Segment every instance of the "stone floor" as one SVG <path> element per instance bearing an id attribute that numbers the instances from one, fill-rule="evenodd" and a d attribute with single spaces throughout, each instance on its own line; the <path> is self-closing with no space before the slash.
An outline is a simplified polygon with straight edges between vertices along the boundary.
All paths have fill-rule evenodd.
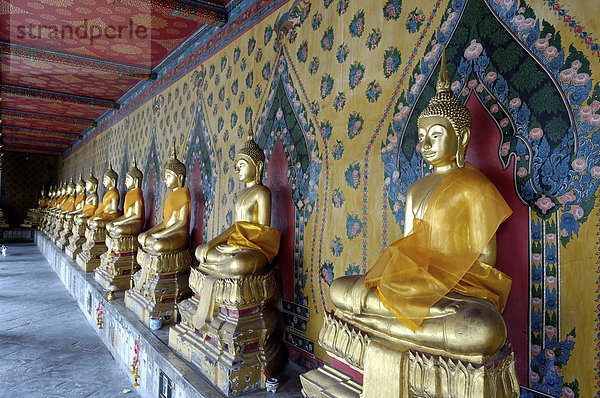
<path id="1" fill-rule="evenodd" d="M 0 256 L 0 396 L 15 398 L 62 397 L 102 397 L 111 398 L 123 396 L 129 398 L 138 397 L 131 384 L 84 316 L 53 270 L 33 243 L 21 244 L 8 244 L 7 257 Z M 132 392 L 123 393 L 124 389 Z"/>

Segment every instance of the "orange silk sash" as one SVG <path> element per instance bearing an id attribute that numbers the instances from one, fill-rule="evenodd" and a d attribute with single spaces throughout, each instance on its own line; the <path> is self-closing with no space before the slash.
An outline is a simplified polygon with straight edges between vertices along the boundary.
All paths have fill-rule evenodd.
<path id="1" fill-rule="evenodd" d="M 61 211 L 65 212 L 68 211 L 73 211 L 75 208 L 75 195 L 70 195 L 66 200 L 61 206 Z"/>
<path id="2" fill-rule="evenodd" d="M 118 200 L 119 196 L 119 193 L 116 188 L 110 188 L 105 194 L 102 201 L 95 211 L 92 217 L 96 217 L 107 220 L 112 220 L 120 216 L 120 212 L 110 213 L 106 213 L 105 210 L 111 201 L 115 198 Z"/>
<path id="3" fill-rule="evenodd" d="M 498 227 L 512 212 L 494 185 L 472 165 L 468 164 L 449 175 L 438 188 L 427 208 L 422 220 L 415 220 L 413 231 L 389 246 L 365 276 L 365 287 L 377 287 L 376 293 L 386 308 L 404 325 L 415 331 L 428 315 L 431 307 L 452 290 L 465 295 L 483 298 L 493 303 L 499 310 L 503 312 L 512 282 L 511 278 L 492 267 L 477 260 L 483 250 L 494 236 Z"/>
<path id="4" fill-rule="evenodd" d="M 188 187 L 182 187 L 170 193 L 165 202 L 163 213 L 163 222 L 162 224 L 164 227 L 171 217 L 174 211 L 178 210 L 186 204 L 188 204 L 188 213 L 192 211 L 189 207 L 191 203 L 191 198 L 190 193 Z M 190 218 L 188 214 L 186 231 L 189 231 Z"/>
<path id="5" fill-rule="evenodd" d="M 141 219 L 145 221 L 145 213 L 143 193 L 140 188 L 135 188 L 126 193 L 124 201 L 124 205 L 123 210 L 124 214 L 126 214 L 128 208 L 134 204 L 139 201 L 141 205 Z"/>
<path id="6" fill-rule="evenodd" d="M 94 214 L 97 208 L 98 207 L 92 204 L 88 204 L 86 203 L 83 208 L 82 213 L 83 214 L 90 217 Z"/>
<path id="7" fill-rule="evenodd" d="M 76 209 L 81 202 L 85 201 L 86 197 L 86 195 L 87 194 L 83 193 L 76 196 L 74 205 L 75 209 Z"/>
<path id="8" fill-rule="evenodd" d="M 229 236 L 227 242 L 228 245 L 242 249 L 252 249 L 263 253 L 270 263 L 277 254 L 279 247 L 281 234 L 279 230 L 263 225 L 256 223 L 241 221 L 235 221 L 235 229 Z"/>

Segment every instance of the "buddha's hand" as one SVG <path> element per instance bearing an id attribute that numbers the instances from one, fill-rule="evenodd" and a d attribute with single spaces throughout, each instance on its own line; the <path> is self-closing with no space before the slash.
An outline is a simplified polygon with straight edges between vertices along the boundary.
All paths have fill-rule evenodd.
<path id="1" fill-rule="evenodd" d="M 204 244 L 197 247 L 195 251 L 195 256 L 197 260 L 201 263 L 205 263 L 206 261 L 207 255 L 210 249 L 209 245 L 208 244 Z"/>

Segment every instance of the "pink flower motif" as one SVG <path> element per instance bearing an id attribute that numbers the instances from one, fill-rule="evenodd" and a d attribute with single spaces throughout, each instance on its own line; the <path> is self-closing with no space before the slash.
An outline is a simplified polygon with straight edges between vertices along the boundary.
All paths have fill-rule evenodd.
<path id="1" fill-rule="evenodd" d="M 470 90 L 466 87 L 464 87 L 461 92 L 461 95 L 464 96 L 468 96 L 470 92 Z"/>
<path id="2" fill-rule="evenodd" d="M 572 83 L 576 86 L 582 86 L 586 84 L 590 79 L 590 78 L 589 74 L 585 73 L 579 73 L 572 79 Z"/>
<path id="3" fill-rule="evenodd" d="M 456 91 L 460 88 L 461 84 L 461 82 L 459 81 L 454 81 L 451 85 L 451 89 L 452 91 Z"/>
<path id="4" fill-rule="evenodd" d="M 575 76 L 576 72 L 573 68 L 569 68 L 564 70 L 559 73 L 559 80 L 566 84 L 570 82 Z"/>
<path id="5" fill-rule="evenodd" d="M 549 40 L 551 36 L 551 34 L 548 34 L 544 37 L 546 38 L 541 38 L 537 40 L 536 41 L 534 44 L 536 48 L 540 51 L 544 51 L 548 46 L 549 44 Z"/>
<path id="6" fill-rule="evenodd" d="M 568 237 L 569 235 L 568 231 L 565 229 L 561 229 L 561 236 L 564 237 Z"/>
<path id="7" fill-rule="evenodd" d="M 497 104 L 493 104 L 490 108 L 490 112 L 495 113 L 497 113 L 499 110 L 499 106 Z"/>
<path id="8" fill-rule="evenodd" d="M 586 169 L 587 165 L 587 163 L 585 159 L 583 158 L 576 158 L 571 164 L 572 168 L 576 171 L 578 171 L 580 172 Z"/>
<path id="9" fill-rule="evenodd" d="M 567 398 L 575 398 L 575 393 L 570 388 L 565 386 L 565 387 L 562 388 L 562 392 L 564 397 Z"/>
<path id="10" fill-rule="evenodd" d="M 543 130 L 540 128 L 536 127 L 536 128 L 531 129 L 529 133 L 529 137 L 533 140 L 539 139 L 542 138 L 543 134 Z"/>
<path id="11" fill-rule="evenodd" d="M 386 177 L 384 180 L 384 184 L 387 185 L 391 184 L 389 183 L 391 182 L 389 177 Z M 337 199 L 336 197 L 335 199 Z"/>
<path id="12" fill-rule="evenodd" d="M 407 115 L 410 111 L 410 107 L 408 106 L 403 106 L 400 108 L 400 112 L 403 117 Z"/>
<path id="13" fill-rule="evenodd" d="M 406 202 L 406 198 L 403 194 L 399 193 L 397 197 L 397 198 L 400 202 L 404 203 Z"/>
<path id="14" fill-rule="evenodd" d="M 576 205 L 572 207 L 571 211 L 575 220 L 577 220 L 581 219 L 584 215 L 584 211 L 582 208 L 582 207 Z"/>
<path id="15" fill-rule="evenodd" d="M 500 4 L 502 8 L 507 9 L 507 10 L 511 8 L 513 4 L 514 0 L 500 0 L 499 4 Z"/>
<path id="16" fill-rule="evenodd" d="M 400 175 L 399 171 L 397 169 L 395 172 L 394 170 L 392 177 L 394 181 L 398 180 L 398 179 Z"/>
<path id="17" fill-rule="evenodd" d="M 593 166 L 590 171 L 591 176 L 594 178 L 600 178 L 600 166 Z"/>
<path id="18" fill-rule="evenodd" d="M 545 57 L 550 60 L 554 58 L 558 53 L 558 50 L 553 46 L 549 46 L 544 52 Z"/>
<path id="19" fill-rule="evenodd" d="M 539 354 L 541 351 L 541 347 L 538 345 L 532 345 L 531 348 L 532 353 L 534 356 Z M 541 305 L 541 301 L 540 299 L 536 299 L 540 301 L 540 305 Z"/>
<path id="20" fill-rule="evenodd" d="M 535 24 L 535 20 L 532 18 L 528 18 L 524 20 L 518 28 L 519 31 L 531 29 Z"/>
<path id="21" fill-rule="evenodd" d="M 517 97 L 512 99 L 509 102 L 509 107 L 512 109 L 514 109 L 518 107 L 522 104 L 522 101 L 520 100 L 521 99 Z"/>
<path id="22" fill-rule="evenodd" d="M 279 108 L 276 113 L 276 119 L 280 120 L 283 116 L 283 112 L 281 108 Z"/>
<path id="23" fill-rule="evenodd" d="M 493 71 L 487 73 L 485 78 L 487 82 L 492 83 L 490 82 L 494 82 L 497 78 L 497 73 Z"/>
<path id="24" fill-rule="evenodd" d="M 541 263 L 542 259 L 542 255 L 539 253 L 533 253 L 532 256 L 532 261 L 537 263 Z"/>
<path id="25" fill-rule="evenodd" d="M 426 53 L 423 59 L 425 62 L 429 62 L 433 60 L 435 56 L 436 55 L 432 52 L 434 51 L 430 51 Z"/>
<path id="26" fill-rule="evenodd" d="M 411 87 L 410 92 L 411 94 L 416 95 L 418 93 L 419 89 L 419 85 L 415 84 L 414 83 Z"/>
<path id="27" fill-rule="evenodd" d="M 483 46 L 480 44 L 474 39 L 473 39 L 470 44 L 465 50 L 464 53 L 464 57 L 468 59 L 472 59 L 477 57 L 481 54 L 483 50 Z"/>
<path id="28" fill-rule="evenodd" d="M 501 127 L 505 127 L 509 125 L 509 119 L 507 118 L 505 118 L 500 121 L 500 125 Z"/>
<path id="29" fill-rule="evenodd" d="M 543 214 L 546 214 L 549 210 L 555 206 L 555 204 L 551 199 L 547 197 L 543 194 L 540 198 L 537 199 L 535 203 L 537 207 L 541 210 Z"/>
<path id="30" fill-rule="evenodd" d="M 513 22 L 515 25 L 519 26 L 523 23 L 525 22 L 525 17 L 523 15 L 519 14 L 514 17 Z"/>
<path id="31" fill-rule="evenodd" d="M 594 100 L 590 106 L 591 106 L 595 113 L 596 112 L 600 109 L 600 102 L 596 100 Z"/>
<path id="32" fill-rule="evenodd" d="M 556 278 L 552 276 L 548 276 L 547 278 L 546 276 L 546 281 L 549 286 L 556 286 Z"/>
<path id="33" fill-rule="evenodd" d="M 477 91 L 475 92 L 481 93 L 483 91 L 484 87 L 482 84 L 478 84 L 475 89 Z"/>
<path id="34" fill-rule="evenodd" d="M 542 300 L 539 298 L 533 298 L 532 301 L 532 305 L 535 307 L 540 307 L 542 303 Z M 538 352 L 539 354 L 539 351 Z"/>
<path id="35" fill-rule="evenodd" d="M 476 87 L 478 83 L 477 80 L 473 79 L 469 81 L 468 84 L 469 89 L 472 89 Z"/>
<path id="36" fill-rule="evenodd" d="M 443 33 L 447 33 L 450 29 L 451 25 L 451 21 L 447 20 L 442 23 L 441 28 L 440 28 Z"/>
<path id="37" fill-rule="evenodd" d="M 396 122 L 398 122 L 402 120 L 402 114 L 399 112 L 394 114 L 393 119 Z"/>
<path id="38" fill-rule="evenodd" d="M 556 328 L 553 326 L 549 325 L 545 327 L 545 331 L 549 336 L 553 336 L 556 335 Z"/>
<path id="39" fill-rule="evenodd" d="M 421 85 L 424 82 L 425 78 L 424 74 L 416 74 L 414 75 L 415 79 L 415 84 Z"/>
<path id="40" fill-rule="evenodd" d="M 558 377 L 562 376 L 562 372 L 560 368 L 558 366 L 554 365 L 555 366 L 550 367 L 550 371 L 554 372 Z"/>
<path id="41" fill-rule="evenodd" d="M 549 360 L 551 361 L 555 359 L 555 355 L 554 351 L 553 351 L 549 349 L 545 350 L 545 357 Z"/>
<path id="42" fill-rule="evenodd" d="M 531 382 L 535 383 L 539 382 L 540 378 L 539 374 L 536 374 L 538 373 L 531 371 L 529 377 Z"/>
<path id="43" fill-rule="evenodd" d="M 501 156 L 507 156 L 510 149 L 510 144 L 508 141 L 501 146 Z"/>
<path id="44" fill-rule="evenodd" d="M 567 193 L 558 198 L 559 202 L 562 204 L 564 204 L 572 202 L 576 199 L 575 195 L 571 192 L 567 192 Z"/>
<path id="45" fill-rule="evenodd" d="M 579 114 L 580 118 L 584 119 L 588 119 L 594 112 L 591 106 L 584 106 L 580 109 Z"/>
<path id="46" fill-rule="evenodd" d="M 592 114 L 588 119 L 588 121 L 591 125 L 596 126 L 600 126 L 600 115 L 596 114 Z"/>
<path id="47" fill-rule="evenodd" d="M 575 70 L 578 70 L 581 66 L 582 65 L 580 61 L 579 60 L 575 60 L 571 63 L 571 67 Z"/>
<path id="48" fill-rule="evenodd" d="M 520 167 L 517 171 L 517 176 L 521 178 L 525 177 L 528 173 L 527 169 L 524 167 Z"/>
<path id="49" fill-rule="evenodd" d="M 549 233 L 545 235 L 545 241 L 548 243 L 555 243 L 556 241 L 556 235 L 552 233 Z"/>

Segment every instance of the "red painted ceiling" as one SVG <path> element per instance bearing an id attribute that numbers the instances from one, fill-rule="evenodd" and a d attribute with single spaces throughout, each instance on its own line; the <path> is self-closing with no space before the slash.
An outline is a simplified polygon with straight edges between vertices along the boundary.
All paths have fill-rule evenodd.
<path id="1" fill-rule="evenodd" d="M 0 85 L 1 109 L 2 150 L 60 153 L 109 109 L 119 109 L 119 101 L 137 82 L 155 79 L 157 65 L 194 33 L 207 24 L 218 26 L 223 25 L 227 18 L 226 4 L 228 0 L 0 0 L 0 70 L 2 78 Z"/>

